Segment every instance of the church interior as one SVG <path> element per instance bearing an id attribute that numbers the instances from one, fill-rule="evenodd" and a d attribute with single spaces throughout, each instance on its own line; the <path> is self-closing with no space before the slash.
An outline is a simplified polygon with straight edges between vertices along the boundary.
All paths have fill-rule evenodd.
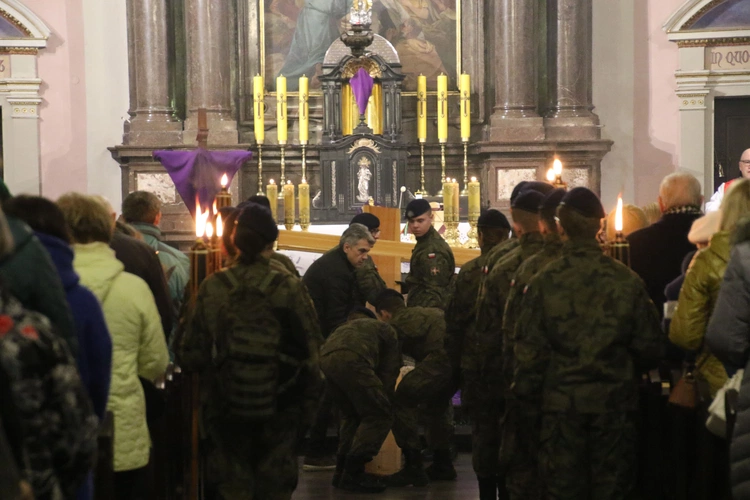
<path id="1" fill-rule="evenodd" d="M 435 212 L 434 226 L 452 249 L 456 272 L 481 254 L 476 230 L 480 214 L 495 208 L 510 217 L 515 187 L 522 182 L 545 182 L 567 190 L 583 186 L 597 195 L 606 214 L 625 204 L 641 208 L 650 219 L 659 219 L 660 182 L 674 172 L 694 175 L 707 202 L 722 184 L 744 174 L 739 167 L 750 144 L 750 2 L 739 0 L 375 0 L 0 0 L 0 177 L 12 195 L 42 196 L 54 201 L 69 192 L 102 196 L 120 217 L 129 194 L 146 190 L 159 198 L 162 241 L 186 254 L 190 261 L 188 292 L 194 302 L 201 281 L 223 267 L 216 236 L 222 207 L 233 207 L 255 195 L 266 196 L 279 230 L 276 250 L 290 258 L 301 275 L 338 240 L 356 214 L 369 213 L 380 217 L 380 239 L 370 254 L 388 288 L 396 288 L 407 279 L 415 237 L 409 233 L 407 208 L 413 200 L 426 200 Z M 177 424 L 153 439 L 154 476 L 162 491 L 147 498 L 199 499 L 196 406 L 198 381 L 172 364 L 167 382 L 167 417 Z M 464 452 L 455 463 L 462 481 L 431 492 L 430 498 L 473 498 L 477 495 L 469 456 Z M 329 489 L 330 478 L 301 473 L 295 498 L 360 498 Z M 630 264 L 620 224 L 607 251 L 617 260 Z M 119 498 L 105 476 L 102 491 L 96 498 Z M 418 498 L 414 490 L 388 491 L 387 498 Z M 464 422 L 456 428 L 469 449 L 471 426 Z M 179 463 L 168 465 L 174 449 Z"/>

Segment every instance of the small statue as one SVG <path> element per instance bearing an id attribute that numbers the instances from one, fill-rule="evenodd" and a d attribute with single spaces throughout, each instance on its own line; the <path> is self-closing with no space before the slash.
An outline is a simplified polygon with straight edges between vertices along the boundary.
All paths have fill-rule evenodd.
<path id="1" fill-rule="evenodd" d="M 369 182 L 372 178 L 372 174 L 369 168 L 371 164 L 369 160 L 365 157 L 362 157 L 358 163 L 359 169 L 357 174 L 358 182 L 358 193 L 357 200 L 363 203 L 367 203 L 370 197 L 369 192 Z"/>

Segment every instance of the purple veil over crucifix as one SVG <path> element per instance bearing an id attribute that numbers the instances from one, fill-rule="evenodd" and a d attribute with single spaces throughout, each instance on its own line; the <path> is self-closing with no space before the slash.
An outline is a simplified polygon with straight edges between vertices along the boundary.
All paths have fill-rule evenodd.
<path id="1" fill-rule="evenodd" d="M 360 68 L 355 75 L 355 76 L 350 79 L 350 83 L 357 105 L 359 109 L 360 115 L 364 115 L 367 108 L 368 102 L 373 90 L 374 80 L 364 68 Z"/>
<path id="2" fill-rule="evenodd" d="M 177 190 L 191 214 L 195 216 L 197 196 L 201 207 L 208 207 L 212 202 L 221 189 L 220 182 L 222 175 L 226 174 L 230 183 L 233 177 L 245 161 L 251 158 L 253 152 L 247 151 L 209 151 L 202 148 L 186 151 L 161 150 L 153 152 L 154 158 L 162 163 L 174 183 Z"/>

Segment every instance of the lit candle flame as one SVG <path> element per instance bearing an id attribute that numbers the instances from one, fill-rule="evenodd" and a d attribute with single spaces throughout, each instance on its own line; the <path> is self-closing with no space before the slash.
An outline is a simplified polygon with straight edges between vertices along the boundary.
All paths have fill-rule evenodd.
<path id="1" fill-rule="evenodd" d="M 617 207 L 615 217 L 615 228 L 616 232 L 623 232 L 623 204 L 622 197 L 618 195 Z"/>
<path id="2" fill-rule="evenodd" d="M 471 178 L 471 182 L 477 182 L 477 178 L 473 176 Z"/>
<path id="3" fill-rule="evenodd" d="M 228 177 L 226 173 L 225 172 L 221 178 L 220 183 L 222 188 L 226 188 L 228 184 Z"/>
<path id="4" fill-rule="evenodd" d="M 209 214 L 208 208 L 204 214 L 202 211 L 202 209 L 196 198 L 196 237 L 201 238 L 206 234 L 206 224 L 208 220 Z"/>
<path id="5" fill-rule="evenodd" d="M 275 183 L 274 179 L 270 179 L 270 184 L 272 185 L 276 184 Z"/>
<path id="6" fill-rule="evenodd" d="M 213 214 L 217 214 L 218 212 L 216 199 L 214 199 L 212 207 L 212 212 Z"/>
<path id="7" fill-rule="evenodd" d="M 223 236 L 223 224 L 221 215 L 220 212 L 217 216 L 216 221 L 216 234 L 219 239 Z"/>
<path id="8" fill-rule="evenodd" d="M 556 178 L 555 173 L 553 168 L 551 168 L 547 171 L 546 178 L 548 182 L 554 182 L 555 178 Z"/>
<path id="9" fill-rule="evenodd" d="M 209 239 L 213 237 L 214 229 L 213 231 L 213 226 L 211 222 L 208 222 L 206 225 L 206 235 Z"/>
<path id="10" fill-rule="evenodd" d="M 553 169 L 555 176 L 559 176 L 558 177 L 562 175 L 562 164 L 560 160 L 556 158 L 555 159 L 553 163 Z"/>

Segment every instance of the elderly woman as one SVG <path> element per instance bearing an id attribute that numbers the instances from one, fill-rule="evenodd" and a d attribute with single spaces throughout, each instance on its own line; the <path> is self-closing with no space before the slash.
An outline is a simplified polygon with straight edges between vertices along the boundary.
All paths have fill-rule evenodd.
<path id="1" fill-rule="evenodd" d="M 110 214 L 100 202 L 89 196 L 72 193 L 61 197 L 57 202 L 64 214 L 73 244 L 75 271 L 80 275 L 81 283 L 92 291 L 102 304 L 105 319 L 111 335 L 113 347 L 111 387 L 107 409 L 114 413 L 115 428 L 114 463 L 117 499 L 138 499 L 147 497 L 147 477 L 145 468 L 149 462 L 150 440 L 146 418 L 145 396 L 138 376 L 152 381 L 163 374 L 169 362 L 169 356 L 159 314 L 152 294 L 147 284 L 140 278 L 125 272 L 123 264 L 117 260 L 109 245 L 113 229 Z"/>

